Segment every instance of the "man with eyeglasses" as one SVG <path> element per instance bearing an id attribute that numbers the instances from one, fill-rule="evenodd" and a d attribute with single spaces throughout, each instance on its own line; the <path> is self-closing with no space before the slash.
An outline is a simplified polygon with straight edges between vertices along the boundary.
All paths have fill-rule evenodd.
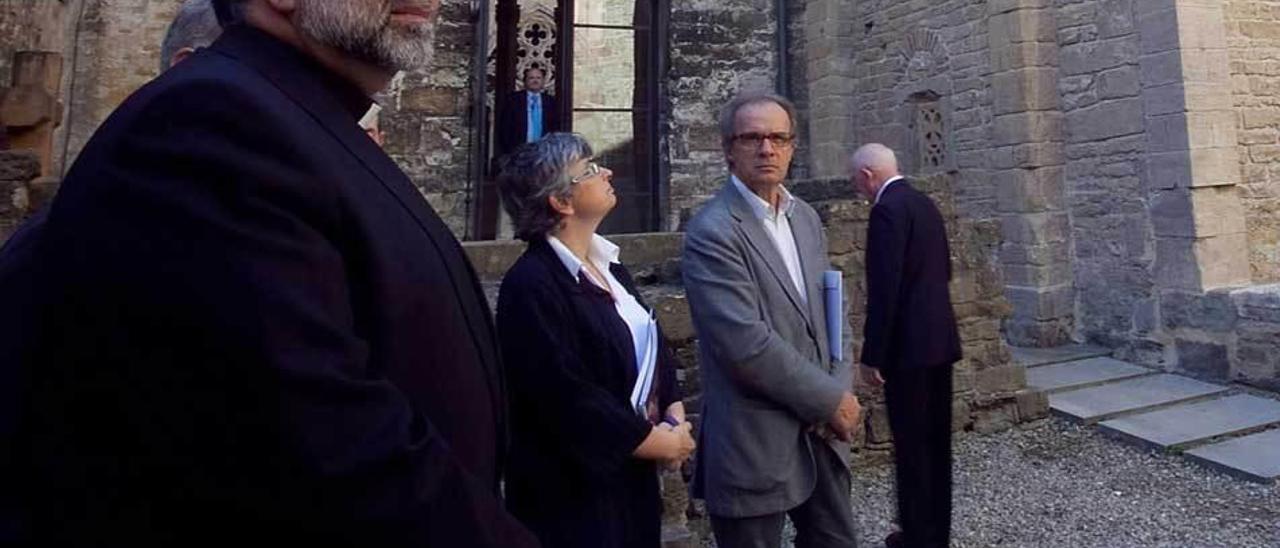
<path id="1" fill-rule="evenodd" d="M 822 296 L 822 273 L 830 268 L 822 225 L 814 209 L 788 192 L 784 185 L 795 145 L 795 109 L 787 99 L 763 93 L 737 97 L 720 112 L 720 133 L 730 176 L 723 188 L 690 222 L 686 230 L 682 269 L 699 347 L 704 392 L 692 495 L 705 499 L 718 545 L 736 547 L 780 547 L 784 516 L 789 516 L 797 529 L 796 547 L 849 547 L 857 545 L 850 500 L 849 445 L 862 411 L 853 391 L 847 321 L 844 326 L 842 359 L 833 359 L 825 325 L 826 304 Z"/>

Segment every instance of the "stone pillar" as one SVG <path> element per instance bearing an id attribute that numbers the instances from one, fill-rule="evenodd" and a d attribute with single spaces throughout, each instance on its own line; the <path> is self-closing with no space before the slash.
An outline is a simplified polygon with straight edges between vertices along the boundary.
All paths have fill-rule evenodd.
<path id="1" fill-rule="evenodd" d="M 991 162 L 997 181 L 997 208 L 1001 218 L 1003 239 L 1000 251 L 1008 299 L 1013 304 L 1013 314 L 1004 325 L 1010 343 L 1031 346 L 1054 346 L 1069 342 L 1074 328 L 1075 293 L 1069 260 L 1070 236 L 1064 189 L 1062 115 L 1058 101 L 1058 50 L 1052 0 L 996 0 L 988 3 L 988 36 L 993 74 L 991 92 L 994 97 L 993 157 Z"/>
<path id="2" fill-rule="evenodd" d="M 1211 289 L 1246 284 L 1250 281 L 1244 211 L 1235 187 L 1240 178 L 1235 114 L 1233 108 L 1225 25 L 1221 3 L 1198 0 L 1136 0 L 1142 55 L 1140 60 L 1148 149 L 1147 185 L 1149 197 L 1149 211 L 1156 240 L 1156 285 L 1163 291 L 1202 292 Z"/>
<path id="3" fill-rule="evenodd" d="M 11 87 L 0 89 L 0 121 L 5 127 L 9 148 L 33 151 L 39 160 L 42 175 L 48 175 L 51 164 L 54 129 L 61 123 L 62 107 L 58 97 L 62 74 L 62 55 L 52 52 L 23 51 L 14 55 Z"/>
<path id="4" fill-rule="evenodd" d="M 1140 34 L 1140 61 L 1148 157 L 1146 176 L 1148 211 L 1155 240 L 1154 275 L 1165 338 L 1167 363 L 1185 372 L 1222 381 L 1228 378 L 1235 317 L 1227 288 L 1249 284 L 1250 274 L 1244 210 L 1236 186 L 1240 180 L 1237 126 L 1233 103 L 1223 4 L 1201 0 L 1140 0 L 1133 2 Z"/>
<path id="5" fill-rule="evenodd" d="M 853 50 L 853 34 L 855 30 L 854 2 L 843 0 L 813 0 L 804 6 L 804 57 L 796 61 L 804 63 L 802 69 L 807 75 L 808 114 L 807 119 L 811 177 L 847 177 L 847 160 L 854 147 L 859 145 L 855 138 L 855 116 L 857 86 L 855 76 L 856 55 Z"/>

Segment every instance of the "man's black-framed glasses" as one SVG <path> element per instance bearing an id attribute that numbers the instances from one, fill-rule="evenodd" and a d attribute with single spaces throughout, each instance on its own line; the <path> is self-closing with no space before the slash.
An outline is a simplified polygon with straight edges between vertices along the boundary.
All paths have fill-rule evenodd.
<path id="1" fill-rule="evenodd" d="M 760 147 L 765 140 L 768 140 L 774 148 L 787 148 L 794 144 L 796 137 L 795 133 L 778 132 L 765 134 L 759 133 L 746 133 L 738 134 L 733 137 L 733 142 L 736 146 L 755 149 Z"/>

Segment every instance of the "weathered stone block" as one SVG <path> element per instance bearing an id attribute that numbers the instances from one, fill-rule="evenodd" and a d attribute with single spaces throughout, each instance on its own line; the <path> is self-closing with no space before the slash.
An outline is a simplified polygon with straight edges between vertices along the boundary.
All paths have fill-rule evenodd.
<path id="1" fill-rule="evenodd" d="M 1040 287 L 1070 283 L 1072 279 L 1072 272 L 1069 263 L 1046 265 L 1022 264 L 1006 264 L 1003 269 L 1005 279 L 1007 283 L 1021 286 Z"/>
<path id="2" fill-rule="evenodd" d="M 1062 210 L 1065 206 L 1065 183 L 1062 166 L 1052 166 L 1034 169 L 1016 169 L 1002 172 L 998 175 L 997 206 L 1001 212 L 1020 213 L 1031 213 Z"/>
<path id="3" fill-rule="evenodd" d="M 1270 284 L 1268 285 L 1260 285 L 1231 291 L 1230 296 L 1236 307 L 1241 318 L 1268 323 L 1280 323 L 1280 284 Z"/>
<path id="4" fill-rule="evenodd" d="M 1136 65 L 1131 65 L 1105 71 L 1097 76 L 1098 93 L 1101 99 L 1108 99 L 1137 96 L 1141 91 L 1139 82 L 1140 72 Z"/>
<path id="5" fill-rule="evenodd" d="M 1147 116 L 1145 126 L 1148 149 L 1151 153 L 1155 153 L 1188 150 L 1190 141 L 1190 129 L 1188 125 L 1188 118 L 1186 113 L 1175 113 L 1162 115 Z"/>
<path id="6" fill-rule="evenodd" d="M 1181 339 L 1176 340 L 1176 349 L 1178 360 L 1177 366 L 1182 370 L 1197 377 L 1221 381 L 1227 380 L 1230 369 L 1230 364 L 1227 345 L 1219 342 L 1209 342 Z"/>
<path id="7" fill-rule="evenodd" d="M 1135 31 L 1135 24 L 1132 5 L 1130 0 L 1101 0 L 1097 15 L 1097 24 L 1101 38 L 1111 38 L 1128 34 Z"/>
<path id="8" fill-rule="evenodd" d="M 1074 325 L 1073 319 L 1069 316 L 1048 320 L 1038 320 L 1010 317 L 1005 324 L 1005 331 L 1010 344 L 1032 347 L 1050 347 L 1071 344 Z"/>
<path id="9" fill-rule="evenodd" d="M 1192 52 L 1209 49 L 1223 49 L 1227 48 L 1226 30 L 1221 3 L 1199 3 L 1183 1 L 1178 3 L 1177 9 L 1178 29 L 1178 39 L 1179 45 L 1183 50 Z M 1274 37 L 1280 37 L 1280 32 L 1275 32 Z"/>
<path id="10" fill-rule="evenodd" d="M 1176 50 L 1179 46 L 1179 29 L 1176 8 L 1170 3 L 1166 9 L 1138 14 L 1137 26 L 1141 37 L 1142 53 L 1147 54 Z"/>
<path id="11" fill-rule="evenodd" d="M 990 157 L 991 167 L 998 169 L 1025 168 L 1034 168 L 1061 165 L 1065 162 L 1063 147 L 1059 142 L 1043 142 L 1039 143 L 1022 144 L 997 148 L 991 151 Z"/>
<path id="12" fill-rule="evenodd" d="M 1232 374 L 1233 378 L 1249 384 L 1272 390 L 1280 390 L 1280 323 L 1245 322 L 1240 325 L 1237 332 L 1238 336 L 1233 363 Z"/>
<path id="13" fill-rule="evenodd" d="M 1238 144 L 1236 124 L 1237 120 L 1236 114 L 1228 109 L 1218 111 L 1193 111 L 1186 113 L 1189 130 L 1188 144 L 1191 149 L 1224 147 L 1232 147 Z"/>
<path id="14" fill-rule="evenodd" d="M 1018 9 L 1011 11 L 995 14 L 988 19 L 988 46 L 994 49 L 1027 42 L 1051 43 L 1055 41 L 1057 29 L 1052 9 Z"/>
<path id="15" fill-rule="evenodd" d="M 1049 412 L 1049 400 L 1047 392 L 1039 390 L 1027 389 L 1015 392 L 1019 421 L 1024 422 L 1044 418 L 1048 416 Z"/>
<path id="16" fill-rule="evenodd" d="M 1071 316 L 1074 310 L 1074 289 L 1069 285 L 1048 287 L 1029 287 L 1007 286 L 1005 290 L 1006 297 L 1014 307 L 1014 320 L 1027 319 L 1041 321 L 1052 320 Z"/>
<path id="17" fill-rule="evenodd" d="M 1139 61 L 1142 85 L 1146 88 L 1151 88 L 1159 86 L 1180 84 L 1184 82 L 1183 73 L 1182 57 L 1181 52 L 1175 50 L 1140 56 Z"/>
<path id="18" fill-rule="evenodd" d="M 1062 141 L 1062 114 L 1054 111 L 1036 111 L 1001 115 L 994 118 L 994 126 L 991 137 L 997 146 L 1012 145 L 1051 141 Z"/>
<path id="19" fill-rule="evenodd" d="M 1021 43 L 1021 44 L 992 48 L 990 53 L 991 61 L 991 70 L 998 73 L 1010 70 L 1032 67 L 1056 67 L 1059 62 L 1059 49 L 1057 44 L 1051 43 Z"/>
<path id="20" fill-rule="evenodd" d="M 1144 129 L 1144 120 L 1142 114 L 1142 100 L 1136 97 L 1101 102 L 1091 107 L 1070 112 L 1066 115 L 1067 131 L 1067 140 L 1074 143 L 1099 140 L 1141 133 Z"/>
<path id="21" fill-rule="evenodd" d="M 1016 402 L 1011 401 L 1001 404 L 981 407 L 973 409 L 973 429 L 980 434 L 989 434 L 1007 430 L 1018 422 L 1018 410 Z"/>
<path id="22" fill-rule="evenodd" d="M 1070 218 L 1067 212 L 1063 211 L 1013 215 L 1006 215 L 1001 217 L 1001 233 L 1007 243 L 1032 244 L 1055 244 L 1067 242 L 1070 232 Z"/>
<path id="23" fill-rule="evenodd" d="M 1065 272 L 1050 274 L 1053 278 L 1063 277 L 1070 278 L 1071 274 L 1070 264 L 1071 260 L 1069 246 L 1059 243 L 1047 243 L 1043 244 L 1002 244 L 999 249 L 999 258 L 1006 267 L 1016 265 L 1024 265 L 1036 267 L 1057 267 L 1064 268 Z M 1007 275 L 1005 282 L 1012 285 L 1025 285 L 1013 281 L 1014 275 Z M 1037 285 L 1056 285 L 1066 281 L 1047 284 L 1034 284 Z"/>
<path id="24" fill-rule="evenodd" d="M 1236 147 L 1221 147 L 1151 153 L 1147 163 L 1148 183 L 1149 188 L 1160 189 L 1195 187 L 1205 187 L 1229 185 L 1240 180 L 1240 170 Z M 1171 142 L 1169 146 L 1182 146 Z"/>
<path id="25" fill-rule="evenodd" d="M 1016 10 L 1020 10 L 1044 8 L 1052 8 L 1054 4 L 1053 0 L 992 0 L 987 3 L 987 13 L 993 15 L 1001 14 Z"/>
<path id="26" fill-rule="evenodd" d="M 1093 74 L 1104 70 L 1137 62 L 1139 58 L 1139 45 L 1137 37 L 1132 34 L 1121 37 L 1093 42 L 1084 42 L 1061 47 L 1060 55 L 1060 68 L 1065 75 Z"/>
<path id="27" fill-rule="evenodd" d="M 1155 279 L 1158 285 L 1164 288 L 1196 292 L 1201 290 L 1200 277 L 1200 269 L 1196 261 L 1194 249 L 1195 238 L 1165 237 L 1157 239 L 1156 248 Z"/>
<path id="28" fill-rule="evenodd" d="M 1227 333 L 1234 329 L 1237 315 L 1235 307 L 1227 292 L 1215 291 L 1206 293 L 1175 291 L 1165 291 L 1160 294 L 1160 305 L 1161 315 L 1165 327 L 1172 330 L 1186 328 L 1201 329 L 1214 332 Z"/>
<path id="29" fill-rule="evenodd" d="M 663 334 L 671 341 L 687 342 L 693 340 L 696 334 L 693 328 L 687 300 L 682 292 L 670 292 L 650 301 L 650 305 L 654 308 L 658 320 L 662 326 Z"/>
<path id="30" fill-rule="evenodd" d="M 1250 284 L 1250 273 L 1248 257 L 1248 241 L 1247 234 L 1243 233 L 1223 234 L 1197 239 L 1195 246 L 1196 261 L 1201 265 L 1200 282 L 1205 289 L 1237 287 Z"/>
<path id="31" fill-rule="evenodd" d="M 1057 70 L 1050 67 L 1033 67 L 999 73 L 993 76 L 992 89 L 994 96 L 994 111 L 996 115 L 1022 112 L 1055 109 L 1058 103 L 1057 78 Z"/>
<path id="32" fill-rule="evenodd" d="M 1194 216 L 1196 235 L 1202 237 L 1244 233 L 1246 230 L 1245 211 L 1240 201 L 1237 187 L 1233 186 L 1194 187 L 1190 191 Z"/>
<path id="33" fill-rule="evenodd" d="M 34 151 L 24 150 L 9 150 L 0 152 L 0 181 L 20 182 L 25 183 L 34 179 L 40 175 L 41 169 L 39 157 Z"/>

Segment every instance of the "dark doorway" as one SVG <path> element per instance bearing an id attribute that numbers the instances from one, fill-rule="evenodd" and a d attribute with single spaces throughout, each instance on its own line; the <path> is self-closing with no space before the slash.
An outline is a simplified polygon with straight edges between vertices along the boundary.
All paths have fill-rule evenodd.
<path id="1" fill-rule="evenodd" d="M 596 150 L 596 161 L 614 171 L 614 185 L 620 203 L 599 231 L 608 234 L 659 230 L 666 205 L 667 170 L 660 151 L 661 102 L 667 38 L 668 0 L 494 0 L 489 66 L 481 68 L 488 92 L 479 111 L 492 113 L 518 89 L 525 68 L 540 67 L 547 73 L 549 92 L 555 94 L 560 128 L 583 134 Z M 496 188 L 493 181 L 495 162 L 487 162 L 482 179 L 473 184 L 471 238 L 490 239 L 505 236 Z M 487 138 L 484 157 L 492 156 L 494 127 L 492 114 L 478 117 Z"/>

